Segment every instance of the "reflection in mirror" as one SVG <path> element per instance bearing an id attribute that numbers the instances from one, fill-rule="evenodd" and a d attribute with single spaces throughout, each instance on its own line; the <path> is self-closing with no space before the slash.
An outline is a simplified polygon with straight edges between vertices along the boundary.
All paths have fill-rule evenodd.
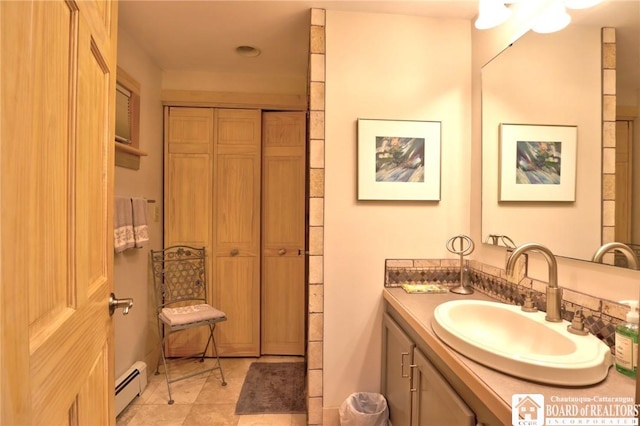
<path id="1" fill-rule="evenodd" d="M 603 245 L 597 250 L 592 259 L 592 262 L 603 263 L 606 255 L 617 256 L 622 255 L 626 260 L 626 267 L 630 269 L 639 270 L 639 264 L 638 257 L 634 250 L 626 244 L 617 242 L 611 242 Z M 615 266 L 621 264 L 615 260 L 610 260 L 610 262 L 615 262 Z"/>
<path id="2" fill-rule="evenodd" d="M 593 9 L 575 12 L 572 24 L 562 31 L 551 34 L 528 33 L 482 68 L 482 233 L 484 242 L 492 235 L 507 235 L 517 244 L 537 242 L 552 248 L 555 255 L 590 261 L 594 252 L 605 242 L 620 240 L 633 247 L 635 241 L 640 242 L 640 229 L 631 229 L 629 239 L 605 233 L 603 242 L 603 223 L 616 221 L 616 229 L 622 229 L 611 211 L 602 212 L 603 194 L 609 191 L 602 183 L 603 158 L 602 153 L 602 92 L 601 27 L 616 27 L 618 104 L 630 120 L 625 128 L 630 129 L 638 117 L 638 102 L 640 42 L 640 1 L 606 1 Z M 576 199 L 569 202 L 499 202 L 500 164 L 508 161 L 516 168 L 517 158 L 501 158 L 500 124 L 578 126 L 575 183 Z M 616 175 L 616 183 L 628 182 L 634 176 L 630 164 L 627 168 L 606 164 L 613 159 L 604 156 L 605 167 L 616 167 L 616 171 L 624 171 L 629 180 L 623 180 Z M 640 223 L 631 213 L 637 211 L 630 200 L 640 200 L 639 196 L 628 198 L 628 224 Z M 639 125 L 626 133 L 631 137 L 637 137 Z M 640 158 L 640 149 L 629 154 Z M 640 165 L 636 173 L 640 180 Z M 616 194 L 608 198 L 621 199 Z M 639 234 L 638 239 L 633 238 L 635 231 Z M 615 207 L 618 213 L 625 210 Z"/>

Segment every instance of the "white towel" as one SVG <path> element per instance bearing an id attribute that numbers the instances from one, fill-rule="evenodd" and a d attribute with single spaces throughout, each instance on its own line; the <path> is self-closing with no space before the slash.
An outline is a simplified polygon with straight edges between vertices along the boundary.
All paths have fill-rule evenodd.
<path id="1" fill-rule="evenodd" d="M 130 198 L 122 197 L 115 197 L 114 224 L 114 250 L 117 254 L 135 246 L 133 229 L 132 204 Z"/>
<path id="2" fill-rule="evenodd" d="M 133 231 L 135 246 L 137 248 L 141 248 L 148 244 L 149 238 L 147 216 L 147 200 L 142 198 L 132 198 L 133 216 Z"/>

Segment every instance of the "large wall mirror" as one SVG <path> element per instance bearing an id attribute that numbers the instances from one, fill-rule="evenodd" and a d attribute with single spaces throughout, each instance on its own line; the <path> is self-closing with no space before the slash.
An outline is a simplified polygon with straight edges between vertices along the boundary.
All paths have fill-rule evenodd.
<path id="1" fill-rule="evenodd" d="M 557 255 L 581 260 L 590 260 L 603 241 L 603 221 L 613 221 L 603 209 L 603 161 L 617 161 L 602 155 L 602 27 L 615 28 L 617 53 L 616 78 L 618 117 L 628 124 L 616 133 L 640 144 L 640 3 L 636 0 L 606 0 L 594 8 L 571 11 L 572 23 L 562 31 L 550 34 L 528 32 L 482 68 L 482 239 L 493 244 L 538 242 L 547 246 Z M 640 219 L 633 219 L 640 216 L 640 197 L 640 146 L 635 149 L 629 144 L 629 167 L 621 166 L 615 169 L 626 174 L 615 180 L 629 183 L 616 190 L 620 211 L 628 210 L 628 230 L 624 237 L 616 236 L 615 240 L 640 247 Z M 564 183 L 576 181 L 559 200 L 550 189 L 558 186 L 558 179 Z M 517 201 L 505 189 L 518 193 Z M 619 197 L 617 191 L 624 191 L 627 195 Z M 639 158 L 636 166 L 632 161 L 633 157 Z M 575 151 L 570 149 L 575 138 Z M 509 236 L 503 240 L 495 236 Z"/>

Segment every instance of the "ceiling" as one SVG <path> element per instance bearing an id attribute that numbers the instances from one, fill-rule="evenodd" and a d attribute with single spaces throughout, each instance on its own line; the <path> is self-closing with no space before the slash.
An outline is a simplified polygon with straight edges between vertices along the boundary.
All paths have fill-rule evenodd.
<path id="1" fill-rule="evenodd" d="M 350 0 L 243 0 L 226 1 L 214 0 L 185 1 L 181 0 L 121 0 L 119 7 L 120 29 L 124 31 L 144 49 L 163 71 L 195 71 L 217 73 L 293 76 L 304 81 L 307 74 L 309 36 L 310 8 L 314 7 L 332 10 L 401 14 L 431 17 L 473 20 L 477 13 L 477 0 L 396 0 L 380 1 Z M 636 57 L 630 69 L 635 69 L 637 73 L 633 78 L 640 76 L 637 41 L 640 37 L 637 8 L 638 0 L 609 0 L 591 9 L 570 11 L 574 24 L 606 21 L 607 26 L 618 26 L 618 58 Z M 262 53 L 256 57 L 243 57 L 236 54 L 235 48 L 244 45 L 258 47 Z M 636 7 L 632 13 L 609 13 L 615 3 Z M 625 53 L 629 49 L 635 54 Z"/>
<path id="2" fill-rule="evenodd" d="M 306 79 L 308 58 L 310 7 L 348 11 L 406 14 L 432 17 L 472 19 L 477 14 L 477 0 L 350 1 L 342 0 L 286 1 L 278 0 L 246 1 L 242 0 L 228 1 L 209 0 L 189 1 L 122 0 L 119 5 L 119 24 L 153 59 L 163 71 L 197 71 L 217 73 L 232 73 L 296 75 Z M 237 55 L 234 48 L 243 45 L 258 47 L 262 52 L 260 56 L 250 58 Z"/>

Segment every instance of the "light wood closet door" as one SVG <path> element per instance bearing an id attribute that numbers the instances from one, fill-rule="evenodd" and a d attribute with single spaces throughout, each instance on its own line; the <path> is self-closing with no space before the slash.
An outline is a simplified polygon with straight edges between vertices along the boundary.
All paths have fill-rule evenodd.
<path id="1" fill-rule="evenodd" d="M 212 303 L 227 314 L 229 320 L 219 325 L 217 342 L 220 353 L 225 356 L 258 356 L 260 352 L 260 214 L 261 142 L 261 112 L 257 110 L 215 109 L 213 217 L 214 224 L 212 283 Z"/>
<path id="2" fill-rule="evenodd" d="M 211 237 L 213 223 L 211 199 L 213 182 L 212 175 L 213 129 L 213 110 L 209 108 L 172 108 L 165 108 L 166 137 L 165 152 L 165 212 L 164 243 L 165 247 L 176 245 L 186 245 L 205 248 L 209 256 L 212 250 Z M 204 326 L 196 329 L 173 334 L 167 339 L 166 355 L 171 356 L 180 356 L 200 352 L 205 345 L 208 334 Z M 211 271 L 210 263 L 207 270 Z"/>
<path id="3" fill-rule="evenodd" d="M 616 123 L 616 154 L 615 177 L 615 241 L 619 241 L 625 243 L 630 243 L 632 240 L 631 234 L 632 230 L 631 222 L 632 200 L 632 180 L 633 172 L 632 161 L 633 155 L 632 134 L 632 121 L 618 120 Z"/>
<path id="4" fill-rule="evenodd" d="M 0 61 L 2 65 L 0 122 L 1 202 L 0 368 L 3 377 L 0 386 L 0 425 L 115 425 L 113 325 L 109 312 L 109 295 L 113 288 L 113 177 L 117 15 L 117 3 L 105 1 L 80 2 L 51 0 L 47 1 L 0 1 Z"/>
<path id="5" fill-rule="evenodd" d="M 305 339 L 305 200 L 306 119 L 304 112 L 264 112 L 263 116 L 262 229 L 262 315 L 261 330 L 262 354 L 297 355 L 304 355 Z"/>

